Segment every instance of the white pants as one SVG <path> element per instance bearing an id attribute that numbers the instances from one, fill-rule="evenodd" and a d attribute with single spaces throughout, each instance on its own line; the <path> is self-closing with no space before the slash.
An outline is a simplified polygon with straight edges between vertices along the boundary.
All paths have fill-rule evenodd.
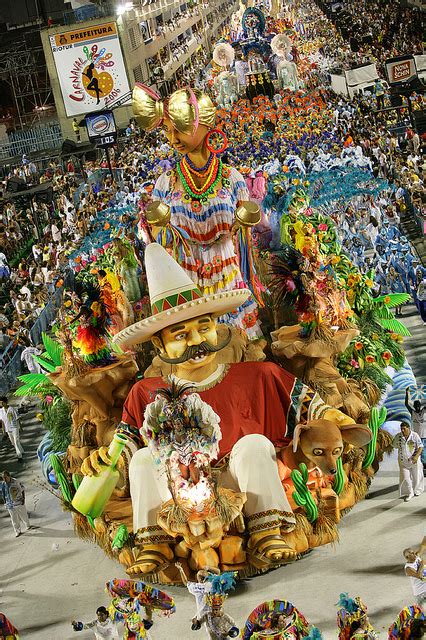
<path id="1" fill-rule="evenodd" d="M 11 509 L 7 509 L 11 518 L 12 523 L 15 533 L 21 533 L 21 523 L 25 524 L 25 529 L 29 529 L 30 525 L 26 508 L 25 504 L 20 506 L 16 506 Z"/>
<path id="2" fill-rule="evenodd" d="M 424 489 L 424 482 L 423 465 L 420 458 L 415 464 L 411 463 L 399 462 L 400 472 L 400 484 L 399 488 L 400 492 L 400 497 L 404 497 L 410 495 L 423 493 Z"/>
<path id="3" fill-rule="evenodd" d="M 15 449 L 18 459 L 22 458 L 24 451 L 24 450 L 20 442 L 19 430 L 15 429 L 17 430 L 9 431 L 7 433 L 11 442 Z"/>
<path id="4" fill-rule="evenodd" d="M 264 435 L 253 434 L 242 437 L 234 446 L 231 452 L 228 469 L 221 475 L 221 486 L 245 493 L 247 498 L 244 508 L 249 530 L 258 531 L 285 524 L 290 528 L 294 527 L 295 519 L 279 477 L 274 446 Z M 160 474 L 147 448 L 143 448 L 134 454 L 129 465 L 130 492 L 132 500 L 134 533 L 142 529 L 152 532 L 157 525 L 157 515 L 163 503 L 172 498 L 168 488 L 166 474 Z"/>

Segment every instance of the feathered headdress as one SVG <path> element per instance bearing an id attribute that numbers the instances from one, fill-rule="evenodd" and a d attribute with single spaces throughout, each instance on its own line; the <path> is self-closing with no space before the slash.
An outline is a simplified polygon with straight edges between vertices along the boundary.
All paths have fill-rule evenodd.
<path id="1" fill-rule="evenodd" d="M 220 43 L 215 46 L 213 53 L 213 60 L 218 66 L 223 67 L 230 67 L 234 61 L 235 57 L 235 52 L 232 46 L 228 43 Z"/>
<path id="2" fill-rule="evenodd" d="M 224 572 L 218 575 L 211 574 L 207 577 L 206 582 L 210 582 L 212 586 L 211 594 L 227 594 L 231 590 L 235 589 L 235 584 L 238 573 L 236 570 L 231 572 Z"/>
<path id="3" fill-rule="evenodd" d="M 301 275 L 305 271 L 306 260 L 302 254 L 289 245 L 282 245 L 280 252 L 275 254 L 271 266 L 272 277 L 269 287 L 275 299 L 278 307 L 286 300 L 305 299 L 307 296 Z M 306 300 L 307 305 L 310 300 Z"/>
<path id="4" fill-rule="evenodd" d="M 291 40 L 287 35 L 283 34 L 277 34 L 271 41 L 271 48 L 274 54 L 278 55 L 277 56 L 285 58 L 287 54 L 291 51 L 293 44 Z"/>

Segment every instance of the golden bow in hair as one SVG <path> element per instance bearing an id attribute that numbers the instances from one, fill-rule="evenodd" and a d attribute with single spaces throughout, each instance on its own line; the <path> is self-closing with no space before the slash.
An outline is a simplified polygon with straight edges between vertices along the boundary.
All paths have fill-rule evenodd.
<path id="1" fill-rule="evenodd" d="M 145 85 L 138 83 L 134 86 L 132 108 L 140 128 L 148 131 L 160 126 L 165 117 L 170 119 L 175 129 L 182 133 L 192 135 L 196 131 L 199 124 L 212 128 L 215 124 L 216 109 L 209 96 L 196 89 L 181 89 L 174 92 L 163 101 L 157 93 Z"/>

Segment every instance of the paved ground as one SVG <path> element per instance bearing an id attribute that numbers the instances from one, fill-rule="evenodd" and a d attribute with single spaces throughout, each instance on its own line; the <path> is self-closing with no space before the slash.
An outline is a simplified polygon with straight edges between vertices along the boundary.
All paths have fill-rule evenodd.
<path id="1" fill-rule="evenodd" d="M 309 621 L 319 626 L 327 640 L 336 638 L 335 617 L 338 594 L 343 591 L 361 595 L 368 605 L 373 623 L 385 639 L 385 632 L 401 608 L 412 601 L 409 581 L 403 574 L 402 548 L 419 543 L 425 532 L 426 494 L 406 504 L 397 498 L 397 461 L 392 457 L 385 461 L 371 488 L 369 499 L 359 504 L 340 524 L 340 543 L 334 547 L 329 545 L 316 550 L 299 562 L 243 583 L 227 603 L 227 608 L 240 626 L 253 608 L 262 601 L 274 598 L 287 598 L 300 608 Z M 32 411 L 23 420 L 23 443 L 26 451 L 25 464 L 17 465 L 8 442 L 0 443 L 0 468 L 7 468 L 26 483 L 31 522 L 39 528 L 16 539 L 6 511 L 0 506 L 0 610 L 8 614 L 20 630 L 22 640 L 69 640 L 77 636 L 83 640 L 93 637 L 88 631 L 76 636 L 69 626 L 72 619 L 91 620 L 98 605 L 107 604 L 104 586 L 107 579 L 126 576 L 119 565 L 105 557 L 97 547 L 83 542 L 74 536 L 70 515 L 62 512 L 57 499 L 43 487 L 35 450 L 44 432 Z M 177 611 L 171 620 L 157 619 L 152 633 L 154 640 L 181 640 L 203 638 L 203 630 L 197 633 L 190 631 L 190 621 L 194 611 L 193 598 L 182 588 L 170 588 L 177 601 Z M 426 383 L 424 328 L 413 308 L 403 311 L 414 336 L 406 342 L 411 362 L 420 382 Z"/>

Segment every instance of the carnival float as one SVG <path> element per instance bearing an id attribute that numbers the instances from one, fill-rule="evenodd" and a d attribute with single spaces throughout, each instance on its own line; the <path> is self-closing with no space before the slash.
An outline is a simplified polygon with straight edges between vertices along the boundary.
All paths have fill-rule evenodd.
<path id="1" fill-rule="evenodd" d="M 141 129 L 162 129 L 174 151 L 171 168 L 161 173 L 138 210 L 100 212 L 96 229 L 69 258 L 77 270 L 75 288 L 64 293 L 63 307 L 51 334 L 42 336 L 46 352 L 35 358 L 46 373 L 24 375 L 17 395 L 40 395 L 42 418 L 49 431 L 39 450 L 45 476 L 58 490 L 65 509 L 72 512 L 76 533 L 118 560 L 131 577 L 154 583 L 179 583 L 207 567 L 218 572 L 237 572 L 242 579 L 302 558 L 311 549 L 338 540 L 338 522 L 365 494 L 392 439 L 386 416 L 387 397 L 392 397 L 392 420 L 397 420 L 404 404 L 392 396 L 392 380 L 408 369 L 401 342 L 409 332 L 390 310 L 409 299 L 404 292 L 373 297 L 374 272 L 362 274 L 342 247 L 337 223 L 342 200 L 379 192 L 386 187 L 352 159 L 339 168 L 323 164 L 320 171 L 305 175 L 297 164 L 299 136 L 311 137 L 313 148 L 320 138 L 330 147 L 336 143 L 322 131 L 321 119 L 326 117 L 321 96 L 277 88 L 277 101 L 260 92 L 251 105 L 244 98 L 224 104 L 218 111 L 210 96 L 196 89 L 180 89 L 163 101 L 151 88 L 137 84 L 133 93 L 133 109 Z M 266 74 L 264 57 L 272 54 L 265 18 L 257 8 L 245 11 L 239 47 L 246 51 L 252 74 Z M 285 149 L 280 136 L 252 139 L 250 151 L 241 136 L 255 128 L 254 118 L 274 124 L 285 134 Z M 274 610 L 288 612 L 290 603 L 273 601 Z M 312 131 L 301 120 L 308 106 Z M 286 39 L 277 50 L 287 56 L 290 45 Z M 233 56 L 216 56 L 230 67 Z M 298 625 L 304 618 L 294 610 Z"/>

